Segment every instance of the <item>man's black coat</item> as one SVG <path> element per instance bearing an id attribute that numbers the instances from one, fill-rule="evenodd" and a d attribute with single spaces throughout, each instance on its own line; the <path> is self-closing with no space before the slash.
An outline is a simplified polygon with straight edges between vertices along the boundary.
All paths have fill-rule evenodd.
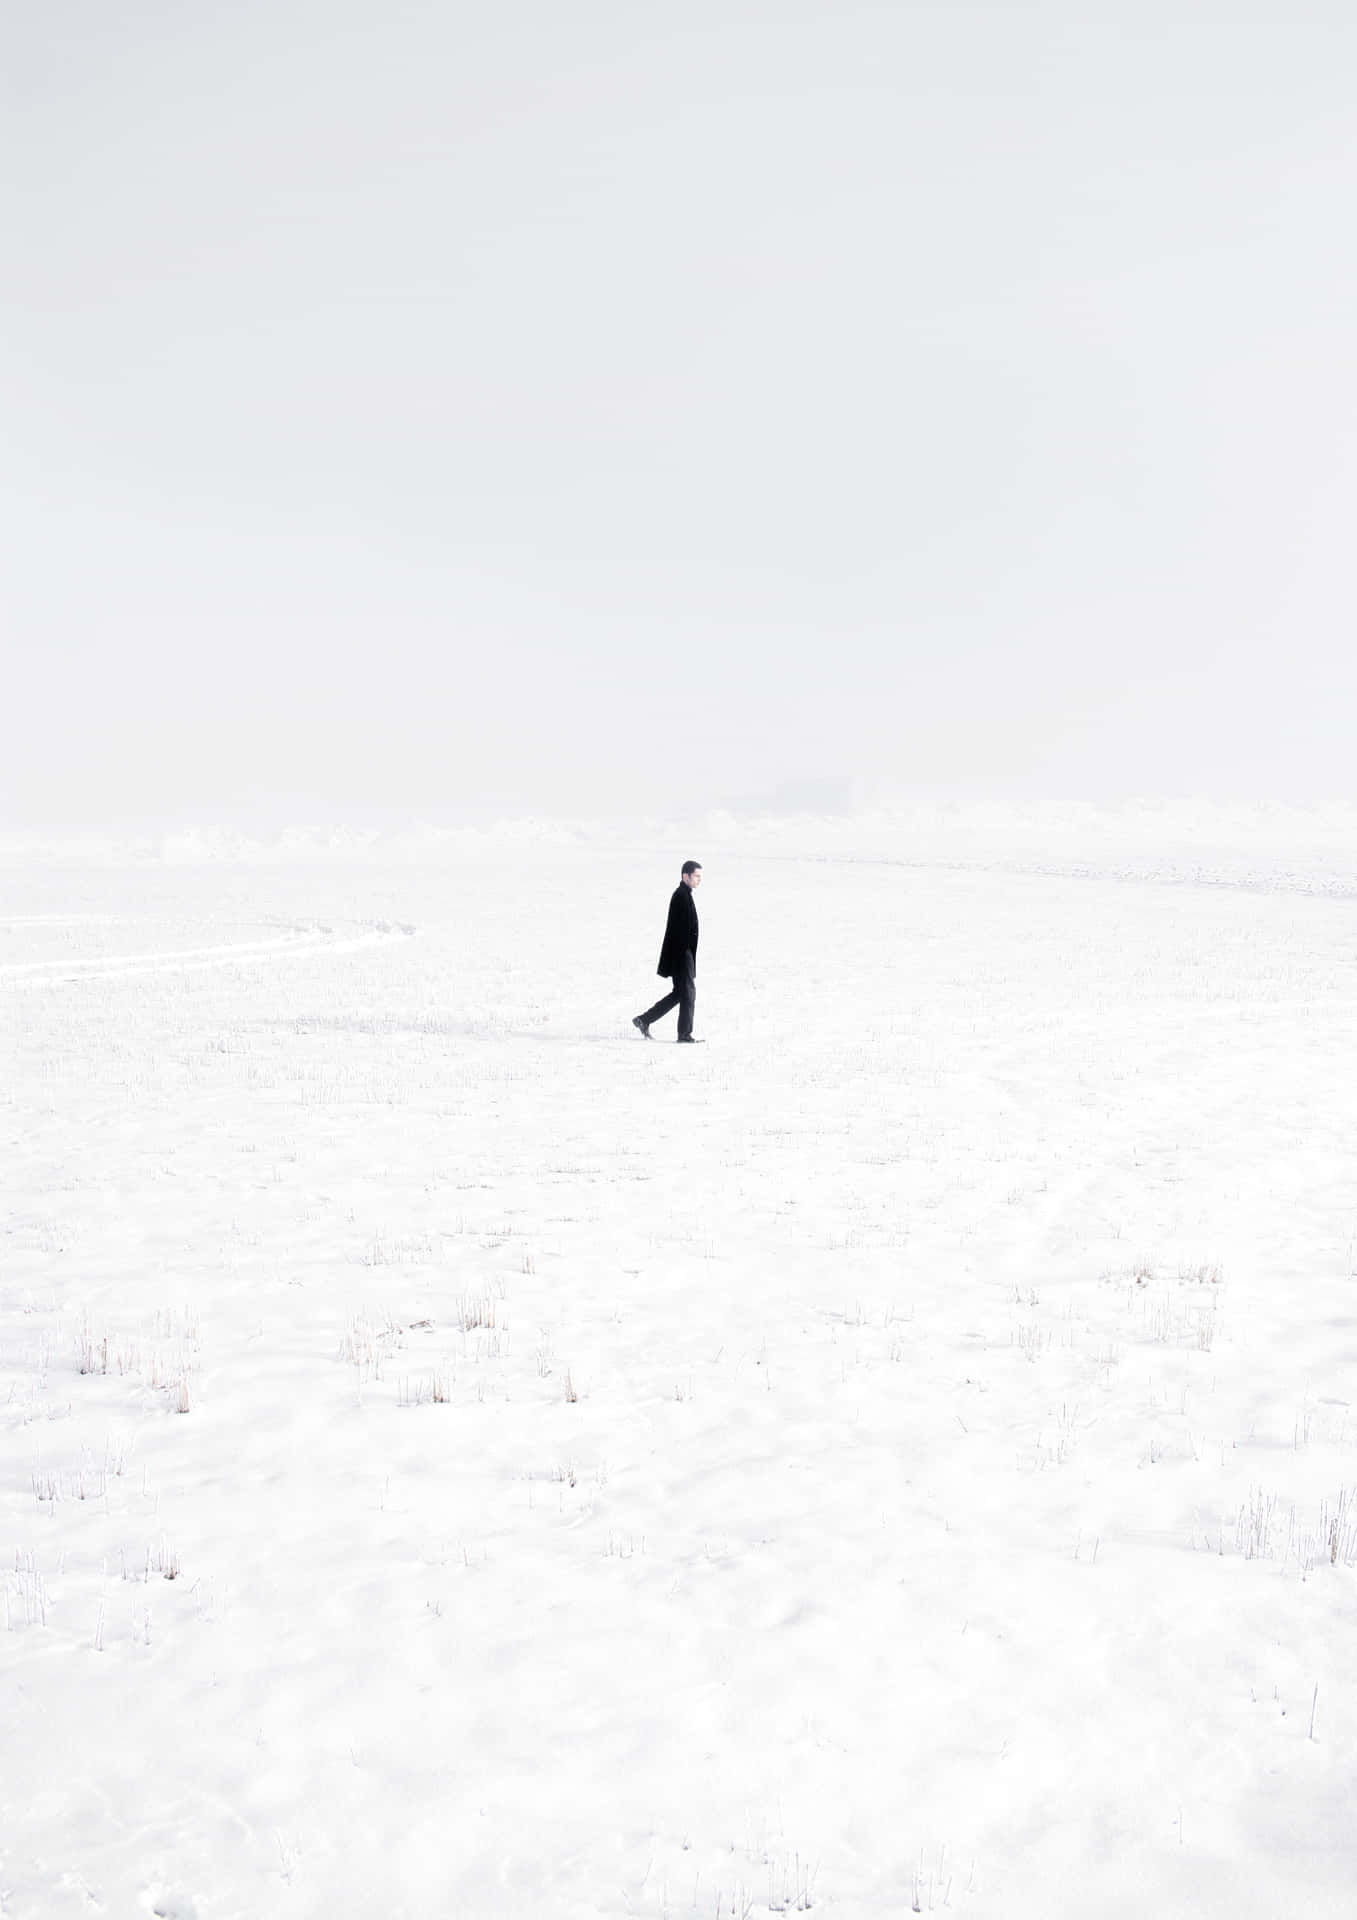
<path id="1" fill-rule="evenodd" d="M 684 951 L 691 951 L 695 961 L 698 943 L 698 917 L 692 888 L 682 881 L 672 895 L 669 905 L 667 922 L 657 969 L 659 976 L 673 978 L 680 967 Z"/>

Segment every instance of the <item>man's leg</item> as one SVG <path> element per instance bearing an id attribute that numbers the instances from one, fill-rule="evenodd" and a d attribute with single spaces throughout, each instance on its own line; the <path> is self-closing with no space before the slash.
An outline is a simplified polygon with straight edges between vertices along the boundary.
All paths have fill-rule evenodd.
<path id="1" fill-rule="evenodd" d="M 677 979 L 674 989 L 639 1017 L 642 1024 L 647 1027 L 666 1014 L 675 1006 L 680 1004 L 681 995 L 677 989 Z"/>
<path id="2" fill-rule="evenodd" d="M 678 1041 L 691 1040 L 695 1006 L 695 960 L 691 951 L 684 951 L 674 978 L 675 996 L 679 1004 L 678 1027 Z"/>

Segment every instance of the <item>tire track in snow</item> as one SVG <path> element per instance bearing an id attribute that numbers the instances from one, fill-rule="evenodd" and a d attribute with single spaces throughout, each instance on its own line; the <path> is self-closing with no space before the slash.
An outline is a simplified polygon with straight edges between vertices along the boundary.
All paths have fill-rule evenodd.
<path id="1" fill-rule="evenodd" d="M 416 930 L 412 925 L 378 922 L 360 932 L 336 939 L 330 929 L 319 929 L 315 935 L 297 932 L 283 938 L 186 949 L 171 954 L 150 952 L 82 959 L 45 960 L 0 966 L 0 977 L 18 985 L 127 978 L 139 975 L 205 971 L 218 966 L 250 962 L 258 959 L 339 954 L 388 943 L 413 935 Z"/>

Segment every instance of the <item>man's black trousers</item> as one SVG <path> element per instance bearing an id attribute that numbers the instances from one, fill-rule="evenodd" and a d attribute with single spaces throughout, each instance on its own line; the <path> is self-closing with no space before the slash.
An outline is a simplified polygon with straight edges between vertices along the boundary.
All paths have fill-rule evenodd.
<path id="1" fill-rule="evenodd" d="M 684 950 L 672 978 L 673 984 L 672 991 L 641 1016 L 647 1027 L 674 1008 L 678 1007 L 678 1039 L 686 1041 L 692 1034 L 695 1005 L 695 959 L 691 950 Z"/>

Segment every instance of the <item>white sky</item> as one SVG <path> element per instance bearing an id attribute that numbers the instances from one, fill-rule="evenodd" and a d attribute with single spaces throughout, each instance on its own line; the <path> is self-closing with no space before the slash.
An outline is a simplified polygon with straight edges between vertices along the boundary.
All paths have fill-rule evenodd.
<path id="1" fill-rule="evenodd" d="M 9 23 L 3 79 L 3 646 L 0 815 L 21 822 L 273 807 L 282 812 L 696 809 L 808 779 L 844 777 L 1101 797 L 1145 791 L 1353 798 L 1350 536 L 1357 519 L 1356 16 L 1344 5 L 1019 4 L 596 4 L 107 6 L 50 0 Z"/>

